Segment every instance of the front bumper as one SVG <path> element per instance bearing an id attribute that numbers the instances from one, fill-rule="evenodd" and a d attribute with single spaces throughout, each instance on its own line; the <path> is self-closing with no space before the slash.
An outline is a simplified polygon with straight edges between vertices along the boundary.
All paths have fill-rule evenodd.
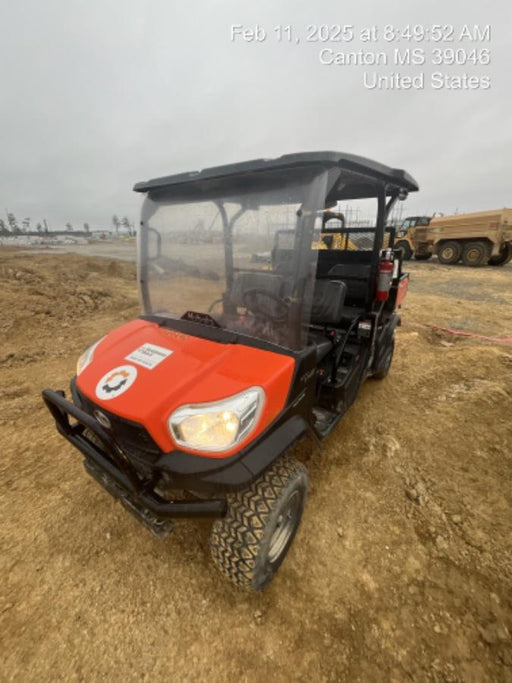
<path id="1" fill-rule="evenodd" d="M 45 389 L 42 396 L 55 421 L 57 430 L 85 456 L 85 466 L 87 471 L 107 490 L 121 502 L 158 536 L 157 530 L 166 528 L 163 520 L 185 517 L 223 517 L 226 513 L 226 503 L 224 499 L 181 501 L 167 501 L 154 490 L 156 478 L 142 479 L 131 463 L 112 438 L 93 417 L 66 399 L 64 393 Z M 86 436 L 86 430 L 90 430 L 102 446 Z M 72 424 L 70 417 L 75 420 Z"/>
<path id="2" fill-rule="evenodd" d="M 221 458 L 212 458 L 199 456 L 176 449 L 166 453 L 162 452 L 141 424 L 129 422 L 108 411 L 101 407 L 101 411 L 110 421 L 113 429 L 107 433 L 128 457 L 139 472 L 164 474 L 172 483 L 173 489 L 199 492 L 202 497 L 212 497 L 246 489 L 276 459 L 308 430 L 308 426 L 302 415 L 289 411 L 284 411 L 274 423 L 254 441 L 234 455 Z M 72 404 L 91 416 L 99 407 L 79 391 L 74 377 L 71 383 Z"/>
<path id="3" fill-rule="evenodd" d="M 141 436 L 142 426 L 134 423 L 129 424 L 101 407 L 101 412 L 108 418 L 113 427 L 112 431 L 104 429 L 92 415 L 96 406 L 79 392 L 74 379 L 71 383 L 72 402 L 67 400 L 63 391 L 44 390 L 43 397 L 56 422 L 58 431 L 90 460 L 98 462 L 103 471 L 113 474 L 131 496 L 133 489 L 143 496 L 147 488 L 140 480 L 156 480 L 163 475 L 173 490 L 193 491 L 200 495 L 201 502 L 212 503 L 213 512 L 206 504 L 204 513 L 200 507 L 181 509 L 182 503 L 175 502 L 168 516 L 224 516 L 218 510 L 224 500 L 205 501 L 205 498 L 224 498 L 226 494 L 246 489 L 284 452 L 310 429 L 302 413 L 302 403 L 285 411 L 253 442 L 236 454 L 225 458 L 214 458 L 202 457 L 178 450 L 162 453 L 156 446 L 147 432 Z M 84 434 L 85 429 L 91 430 L 101 441 L 101 449 L 97 448 Z M 157 495 L 156 501 L 149 501 L 159 509 L 163 503 Z M 76 420 L 77 424 L 70 424 L 69 416 Z"/>

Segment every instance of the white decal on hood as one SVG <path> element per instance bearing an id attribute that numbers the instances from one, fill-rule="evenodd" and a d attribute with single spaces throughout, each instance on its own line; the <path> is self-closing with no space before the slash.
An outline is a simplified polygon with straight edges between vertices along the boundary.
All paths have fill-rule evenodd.
<path id="1" fill-rule="evenodd" d="M 145 343 L 125 357 L 125 359 L 151 370 L 173 353 L 173 351 L 169 349 L 149 343 Z"/>
<path id="2" fill-rule="evenodd" d="M 107 373 L 101 378 L 96 387 L 96 396 L 102 400 L 109 400 L 115 398 L 125 392 L 135 381 L 137 377 L 137 369 L 129 365 L 124 365 L 113 369 Z"/>

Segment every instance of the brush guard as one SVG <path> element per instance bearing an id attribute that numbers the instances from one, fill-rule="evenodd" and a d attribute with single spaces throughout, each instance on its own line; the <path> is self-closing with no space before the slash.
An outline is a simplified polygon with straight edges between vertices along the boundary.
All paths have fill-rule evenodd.
<path id="1" fill-rule="evenodd" d="M 227 507 L 225 500 L 167 501 L 154 491 L 155 480 L 143 481 L 129 460 L 110 435 L 93 417 L 67 400 L 63 391 L 53 391 L 46 388 L 42 393 L 43 399 L 55 421 L 58 432 L 63 436 L 85 456 L 84 466 L 87 472 L 157 537 L 162 538 L 172 530 L 172 519 L 187 517 L 225 517 Z M 86 429 L 91 431 L 101 443 L 101 448 L 84 433 Z"/>

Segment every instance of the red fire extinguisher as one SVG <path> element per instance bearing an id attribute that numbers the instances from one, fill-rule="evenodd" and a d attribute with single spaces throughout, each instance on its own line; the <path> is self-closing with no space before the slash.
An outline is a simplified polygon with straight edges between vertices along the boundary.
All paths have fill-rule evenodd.
<path id="1" fill-rule="evenodd" d="M 387 250 L 382 253 L 381 261 L 379 265 L 376 298 L 377 301 L 382 302 L 388 299 L 393 276 L 394 264 L 393 250 Z"/>

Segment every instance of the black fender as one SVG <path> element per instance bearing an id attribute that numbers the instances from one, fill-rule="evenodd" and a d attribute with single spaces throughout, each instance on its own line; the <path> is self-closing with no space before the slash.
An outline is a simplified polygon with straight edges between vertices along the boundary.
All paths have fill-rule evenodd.
<path id="1" fill-rule="evenodd" d="M 224 459 L 205 458 L 179 451 L 163 454 L 155 464 L 156 469 L 167 473 L 177 487 L 200 492 L 221 491 L 236 491 L 246 488 L 280 457 L 288 449 L 311 429 L 301 415 L 295 414 L 274 427 L 267 430 L 258 440 L 256 444 L 252 444 L 241 452 Z"/>
<path id="2" fill-rule="evenodd" d="M 401 319 L 399 315 L 395 313 L 393 313 L 390 318 L 381 330 L 377 339 L 376 350 L 373 364 L 372 365 L 372 371 L 374 372 L 378 371 L 380 364 L 388 346 L 393 340 L 396 327 L 401 326 Z"/>

